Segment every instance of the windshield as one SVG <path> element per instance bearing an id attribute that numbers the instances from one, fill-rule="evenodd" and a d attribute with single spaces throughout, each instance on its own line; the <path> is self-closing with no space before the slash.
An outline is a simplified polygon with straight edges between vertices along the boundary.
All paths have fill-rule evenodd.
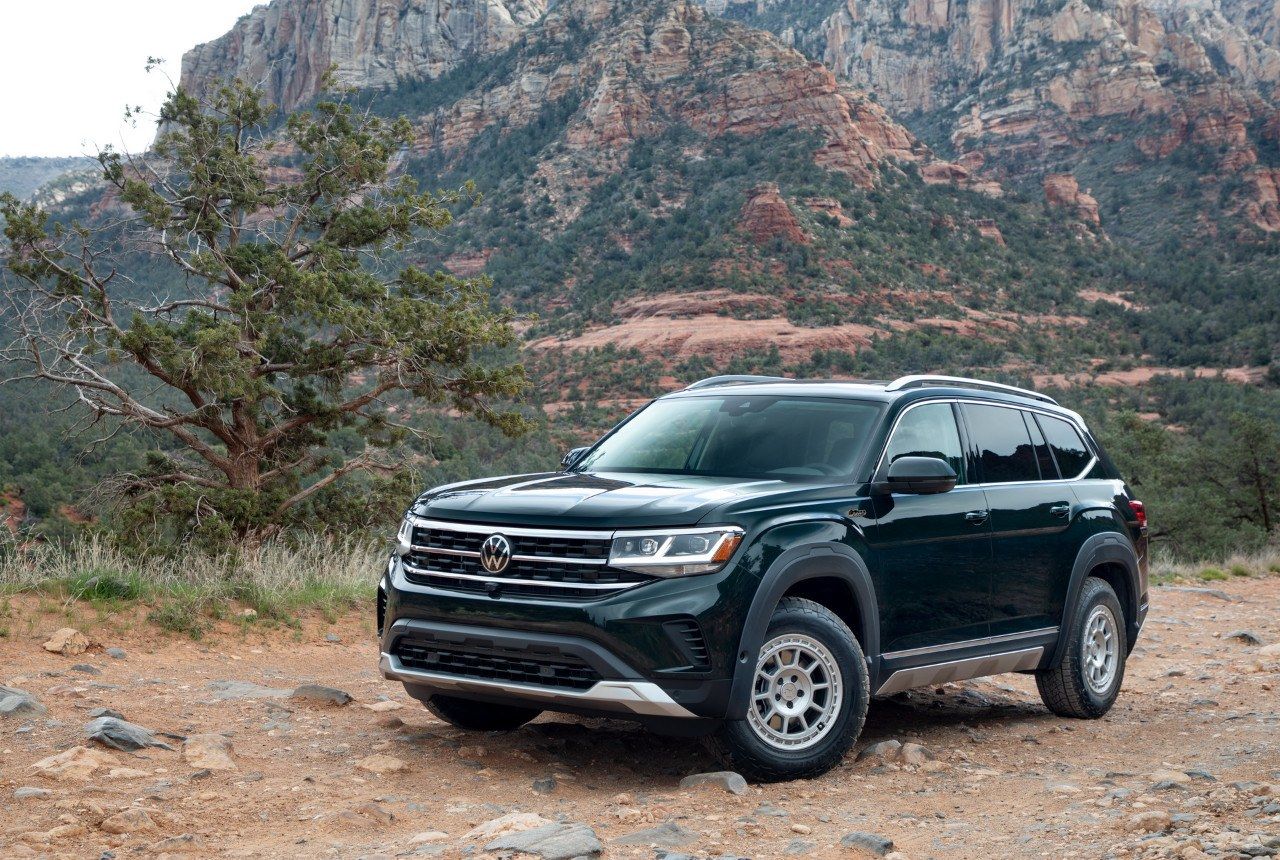
<path id="1" fill-rule="evenodd" d="M 746 395 L 706 396 L 664 399 L 654 402 L 615 431 L 576 466 L 579 471 L 639 472 L 790 480 L 851 474 L 881 408 L 878 404 L 855 400 Z"/>

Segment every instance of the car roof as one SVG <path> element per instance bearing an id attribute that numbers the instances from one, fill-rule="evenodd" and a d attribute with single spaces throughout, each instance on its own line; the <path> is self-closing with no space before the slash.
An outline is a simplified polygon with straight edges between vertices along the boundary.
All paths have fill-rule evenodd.
<path id="1" fill-rule="evenodd" d="M 776 377 L 726 376 L 707 378 L 666 396 L 723 396 L 727 394 L 791 397 L 834 397 L 886 403 L 907 402 L 942 397 L 988 401 L 1035 408 L 1067 417 L 1083 427 L 1083 419 L 1075 412 L 1059 405 L 1052 398 L 1038 392 L 981 380 L 958 377 L 910 376 L 891 381 L 878 380 L 792 379 Z"/>

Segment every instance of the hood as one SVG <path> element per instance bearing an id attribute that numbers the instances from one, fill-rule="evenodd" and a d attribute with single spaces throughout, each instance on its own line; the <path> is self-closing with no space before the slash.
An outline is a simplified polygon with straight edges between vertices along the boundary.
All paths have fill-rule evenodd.
<path id="1" fill-rule="evenodd" d="M 774 496 L 783 491 L 797 489 L 795 484 L 782 481 L 624 473 L 543 473 L 481 480 L 443 486 L 423 494 L 412 508 L 418 516 L 479 523 L 579 528 L 614 528 L 695 525 L 727 506 L 737 508 L 756 497 Z"/>

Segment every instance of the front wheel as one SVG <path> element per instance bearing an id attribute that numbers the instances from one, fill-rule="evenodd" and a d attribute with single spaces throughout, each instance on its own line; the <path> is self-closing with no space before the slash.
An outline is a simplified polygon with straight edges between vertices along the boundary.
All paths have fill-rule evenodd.
<path id="1" fill-rule="evenodd" d="M 1106 714 L 1115 702 L 1121 688 L 1128 649 L 1123 610 L 1114 590 L 1103 579 L 1086 578 L 1082 587 L 1074 617 L 1062 634 L 1068 637 L 1063 659 L 1056 665 L 1036 672 L 1037 686 L 1044 704 L 1056 715 L 1094 720 Z"/>
<path id="2" fill-rule="evenodd" d="M 869 676 L 863 651 L 847 625 L 829 609 L 807 599 L 787 598 L 780 602 L 772 617 L 758 655 L 746 719 L 727 721 L 711 740 L 712 748 L 727 764 L 749 780 L 766 782 L 815 777 L 837 765 L 863 729 L 869 700 Z"/>

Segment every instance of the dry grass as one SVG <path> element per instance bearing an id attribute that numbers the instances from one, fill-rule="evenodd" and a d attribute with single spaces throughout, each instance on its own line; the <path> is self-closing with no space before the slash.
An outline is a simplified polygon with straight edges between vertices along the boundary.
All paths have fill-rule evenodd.
<path id="1" fill-rule="evenodd" d="M 1238 553 L 1214 563 L 1180 561 L 1158 553 L 1153 553 L 1151 571 L 1152 581 L 1161 582 L 1181 581 L 1186 582 L 1206 582 L 1230 580 L 1235 577 L 1262 576 L 1280 574 L 1280 547 L 1270 547 L 1251 553 Z"/>
<path id="2" fill-rule="evenodd" d="M 0 545 L 0 593 L 28 592 L 69 602 L 88 601 L 100 606 L 138 600 L 151 606 L 150 620 L 164 628 L 198 637 L 212 620 L 246 608 L 254 610 L 257 618 L 295 625 L 299 610 L 313 608 L 334 616 L 346 608 L 371 601 L 385 561 L 385 550 L 374 542 L 310 538 L 295 544 L 277 543 L 215 555 L 193 551 L 174 558 L 134 559 L 100 538 L 89 538 L 65 547 L 46 544 Z"/>

